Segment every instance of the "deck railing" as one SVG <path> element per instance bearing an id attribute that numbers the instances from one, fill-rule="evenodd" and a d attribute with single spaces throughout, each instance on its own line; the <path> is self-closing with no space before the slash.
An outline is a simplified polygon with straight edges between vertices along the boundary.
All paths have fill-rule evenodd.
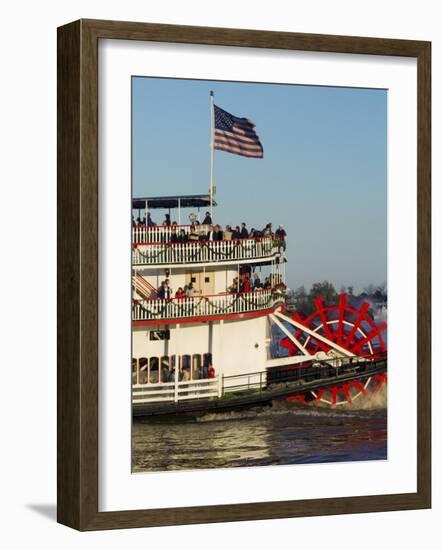
<path id="1" fill-rule="evenodd" d="M 149 265 L 192 264 L 242 260 L 250 260 L 276 256 L 280 252 L 284 241 L 270 237 L 260 237 L 234 240 L 211 241 L 176 243 L 154 243 L 138 245 L 133 249 L 133 265 L 143 266 Z"/>
<path id="2" fill-rule="evenodd" d="M 132 243 L 161 243 L 170 242 L 173 231 L 173 227 L 175 228 L 175 232 L 179 235 L 183 231 L 186 236 L 190 236 L 192 225 L 160 226 L 154 226 L 136 225 L 132 227 Z M 194 230 L 197 235 L 205 235 L 209 232 L 210 226 L 208 225 L 194 225 Z"/>
<path id="3" fill-rule="evenodd" d="M 222 316 L 270 309 L 275 305 L 283 300 L 283 291 L 278 289 L 260 289 L 252 292 L 228 294 L 167 299 L 137 300 L 133 302 L 132 317 L 134 321 L 143 321 L 200 317 Z"/>
<path id="4" fill-rule="evenodd" d="M 141 403 L 170 402 L 176 402 L 191 399 L 198 399 L 212 397 L 221 397 L 222 391 L 221 385 L 222 379 L 217 376 L 213 378 L 189 381 L 185 381 L 150 384 L 133 384 L 132 389 L 132 399 L 134 404 Z"/>

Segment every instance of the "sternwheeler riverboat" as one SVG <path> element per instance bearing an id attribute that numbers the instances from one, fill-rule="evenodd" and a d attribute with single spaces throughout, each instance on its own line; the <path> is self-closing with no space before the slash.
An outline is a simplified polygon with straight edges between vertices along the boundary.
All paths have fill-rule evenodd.
<path id="1" fill-rule="evenodd" d="M 385 337 L 386 323 L 375 323 L 368 303 L 354 305 L 346 294 L 340 294 L 337 304 L 327 304 L 319 296 L 315 301 L 315 311 L 308 316 L 289 310 L 286 300 L 286 241 L 290 236 L 275 235 L 270 228 L 262 235 L 250 237 L 226 230 L 221 232 L 211 225 L 199 222 L 201 212 L 212 212 L 216 204 L 211 193 L 207 195 L 135 198 L 132 204 L 134 215 L 144 213 L 144 223 L 134 223 L 132 230 L 132 285 L 133 289 L 132 328 L 132 396 L 134 416 L 177 414 L 191 414 L 269 404 L 278 399 L 304 406 L 340 407 L 373 398 L 386 384 L 387 360 Z M 168 208 L 169 214 L 165 225 L 150 225 L 151 214 Z M 180 219 L 190 217 L 192 223 L 183 225 Z"/>

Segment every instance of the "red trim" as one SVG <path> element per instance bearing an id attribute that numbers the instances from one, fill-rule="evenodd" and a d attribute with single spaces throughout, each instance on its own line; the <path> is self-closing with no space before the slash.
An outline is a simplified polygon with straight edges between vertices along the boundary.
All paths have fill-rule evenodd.
<path id="1" fill-rule="evenodd" d="M 142 224 L 132 225 L 132 228 L 135 229 L 141 228 L 152 229 L 156 228 L 156 229 L 176 227 L 192 227 L 192 225 L 196 227 L 208 227 L 211 225 L 209 224 L 204 224 L 198 223 L 200 224 L 180 224 L 182 225 L 176 224 L 170 224 L 169 226 L 165 225 L 158 225 L 150 226 Z"/>
<path id="2" fill-rule="evenodd" d="M 132 321 L 132 326 L 144 326 L 167 325 L 171 325 L 189 323 L 202 323 L 214 320 L 221 320 L 244 319 L 254 318 L 268 315 L 282 305 L 276 303 L 273 307 L 265 310 L 250 312 L 233 314 L 223 315 L 217 315 L 202 317 L 196 317 L 172 319 L 147 320 L 137 321 Z"/>

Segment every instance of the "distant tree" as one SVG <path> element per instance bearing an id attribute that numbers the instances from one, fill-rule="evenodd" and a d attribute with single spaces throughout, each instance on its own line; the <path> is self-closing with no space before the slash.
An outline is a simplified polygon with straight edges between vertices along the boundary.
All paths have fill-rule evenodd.
<path id="1" fill-rule="evenodd" d="M 387 287 L 386 283 L 382 283 L 381 285 L 378 285 L 375 289 L 373 296 L 376 300 L 381 301 L 387 301 Z"/>
<path id="2" fill-rule="evenodd" d="M 308 295 L 304 286 L 301 286 L 296 289 L 289 291 L 286 297 L 289 309 L 300 311 L 305 311 L 308 305 L 309 299 Z"/>
<path id="3" fill-rule="evenodd" d="M 372 296 L 374 295 L 375 290 L 376 290 L 374 285 L 372 284 L 370 284 L 364 288 L 363 291 L 366 294 L 371 297 Z"/>
<path id="4" fill-rule="evenodd" d="M 337 299 L 337 293 L 332 283 L 326 281 L 318 282 L 313 284 L 309 294 L 309 297 L 313 303 L 314 298 L 318 297 L 318 296 L 322 297 L 324 301 L 328 303 L 335 302 Z"/>

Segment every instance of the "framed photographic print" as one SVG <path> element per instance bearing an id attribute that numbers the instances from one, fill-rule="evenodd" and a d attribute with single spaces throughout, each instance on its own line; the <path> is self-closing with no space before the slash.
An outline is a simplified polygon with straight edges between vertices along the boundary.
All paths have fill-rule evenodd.
<path id="1" fill-rule="evenodd" d="M 58 29 L 58 521 L 76 529 L 89 530 L 425 508 L 430 507 L 430 42 L 86 20 L 78 21 Z"/>

